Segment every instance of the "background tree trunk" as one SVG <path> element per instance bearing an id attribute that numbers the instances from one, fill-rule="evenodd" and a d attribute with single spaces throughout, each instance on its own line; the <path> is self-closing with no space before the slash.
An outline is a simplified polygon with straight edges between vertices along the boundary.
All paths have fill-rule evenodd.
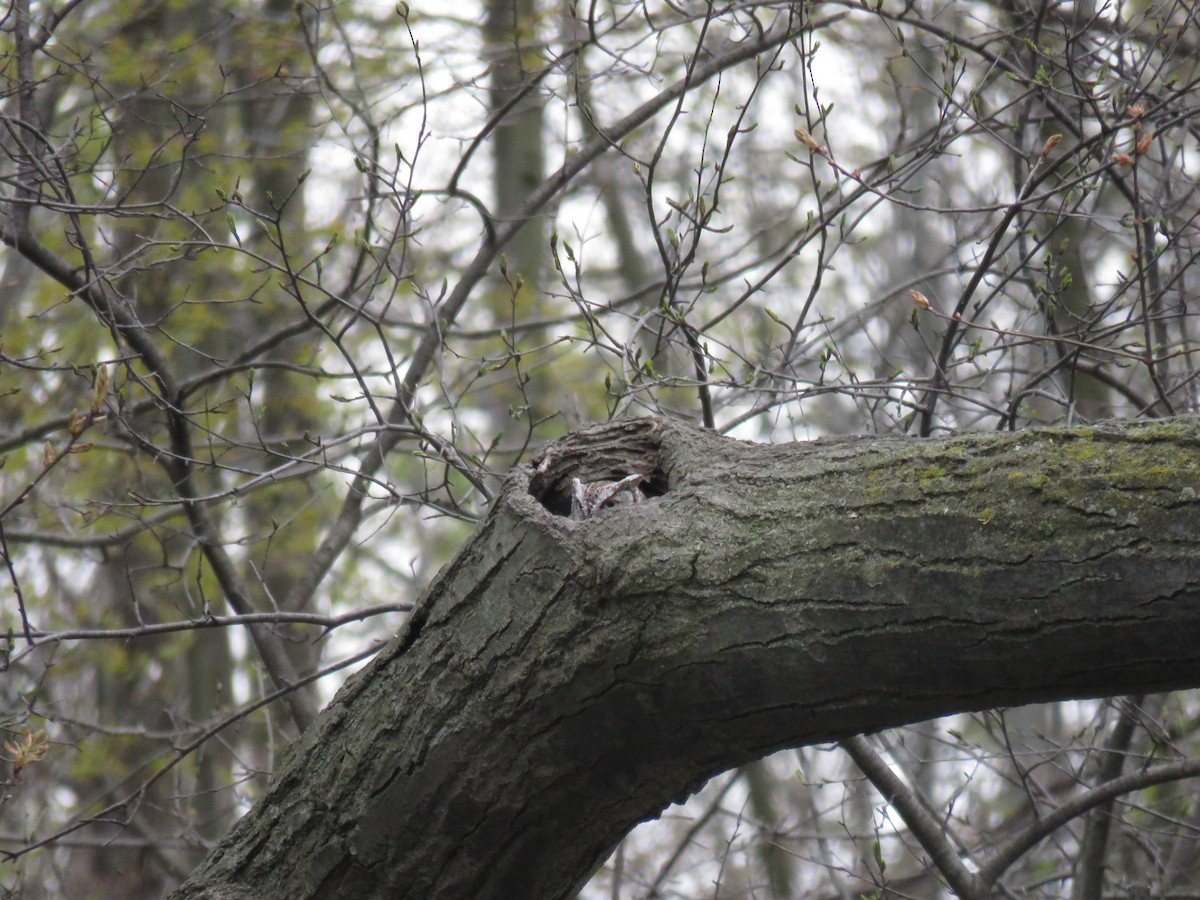
<path id="1" fill-rule="evenodd" d="M 433 585 L 405 628 L 368 668 L 354 677 L 292 749 L 267 793 L 175 896 L 544 898 L 569 896 L 628 829 L 721 771 L 783 747 L 825 741 L 960 711 L 1067 698 L 1184 688 L 1200 683 L 1200 519 L 1200 419 L 938 439 L 856 438 L 774 446 L 746 444 L 659 418 L 628 421 L 575 433 L 513 473 L 485 522 Z M 649 500 L 582 523 L 560 517 L 570 476 L 596 481 L 626 472 L 647 473 Z"/>

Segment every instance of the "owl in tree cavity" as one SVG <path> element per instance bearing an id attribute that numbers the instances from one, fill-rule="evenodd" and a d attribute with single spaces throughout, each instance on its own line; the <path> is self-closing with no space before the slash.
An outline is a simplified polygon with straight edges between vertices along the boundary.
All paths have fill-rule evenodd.
<path id="1" fill-rule="evenodd" d="M 645 475 L 633 474 L 616 481 L 601 481 L 584 484 L 579 478 L 572 478 L 571 519 L 582 520 L 606 515 L 615 506 L 642 502 L 646 499 L 640 487 L 645 480 Z"/>

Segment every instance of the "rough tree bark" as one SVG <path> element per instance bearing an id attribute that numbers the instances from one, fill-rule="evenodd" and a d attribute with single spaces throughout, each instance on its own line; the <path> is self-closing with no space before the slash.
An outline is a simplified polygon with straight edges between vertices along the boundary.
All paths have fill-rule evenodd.
<path id="1" fill-rule="evenodd" d="M 292 749 L 266 794 L 177 893 L 178 898 L 556 898 L 570 896 L 630 827 L 693 791 L 713 774 L 780 748 L 824 741 L 955 712 L 1067 698 L 1165 690 L 1200 685 L 1200 418 L 933 439 L 859 438 L 773 446 L 747 444 L 662 419 L 632 420 L 573 434 L 512 474 L 482 526 L 431 586 L 407 626 L 369 668 L 355 676 Z M 634 472 L 647 475 L 650 499 L 584 522 L 567 519 L 569 479 L 598 480 Z"/>

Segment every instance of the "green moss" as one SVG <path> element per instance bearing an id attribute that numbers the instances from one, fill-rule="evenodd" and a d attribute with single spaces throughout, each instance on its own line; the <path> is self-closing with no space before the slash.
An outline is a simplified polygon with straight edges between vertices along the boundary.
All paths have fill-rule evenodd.
<path id="1" fill-rule="evenodd" d="M 935 465 L 929 465 L 917 471 L 916 475 L 918 482 L 923 484 L 933 480 L 945 478 L 947 476 L 947 472 L 942 466 L 934 464 Z"/>

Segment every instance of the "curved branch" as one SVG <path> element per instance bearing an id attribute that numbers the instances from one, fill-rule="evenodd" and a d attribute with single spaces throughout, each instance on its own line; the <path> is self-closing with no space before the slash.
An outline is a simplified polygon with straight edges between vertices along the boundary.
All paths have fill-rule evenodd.
<path id="1" fill-rule="evenodd" d="M 182 406 L 169 362 L 133 315 L 108 297 L 100 284 L 81 278 L 74 269 L 29 235 L 19 233 L 6 225 L 0 229 L 0 239 L 89 305 L 98 318 L 111 328 L 118 339 L 138 355 L 158 387 L 158 402 L 166 418 L 172 453 L 163 455 L 162 464 L 167 468 L 178 493 L 179 501 L 228 604 L 239 616 L 255 613 L 249 594 L 224 546 L 204 504 L 198 500 L 193 471 L 189 420 Z M 294 689 L 299 679 L 279 637 L 263 626 L 252 626 L 250 631 L 253 642 L 274 685 L 282 691 L 297 731 L 304 731 L 316 713 Z"/>
<path id="2" fill-rule="evenodd" d="M 570 897 L 630 828 L 696 789 L 714 774 L 782 748 L 822 742 L 959 712 L 1058 699 L 1194 687 L 1200 672 L 1200 536 L 1194 509 L 1200 492 L 1200 417 L 1069 430 L 1036 430 L 921 441 L 896 437 L 767 446 L 744 443 L 665 419 L 634 420 L 577 432 L 511 474 L 486 521 L 432 585 L 394 642 L 346 685 L 280 770 L 267 794 L 181 889 L 177 897 L 282 897 L 559 898 Z M 581 522 L 562 516 L 563 494 L 574 477 L 605 481 L 622 472 L 646 475 L 645 500 Z M 1115 793 L 1145 784 L 1144 776 L 1115 780 L 1047 817 L 996 853 L 974 883 L 987 886 L 1044 833 Z M 1200 771 L 1200 762 L 1158 768 L 1158 777 L 1185 777 Z"/>

